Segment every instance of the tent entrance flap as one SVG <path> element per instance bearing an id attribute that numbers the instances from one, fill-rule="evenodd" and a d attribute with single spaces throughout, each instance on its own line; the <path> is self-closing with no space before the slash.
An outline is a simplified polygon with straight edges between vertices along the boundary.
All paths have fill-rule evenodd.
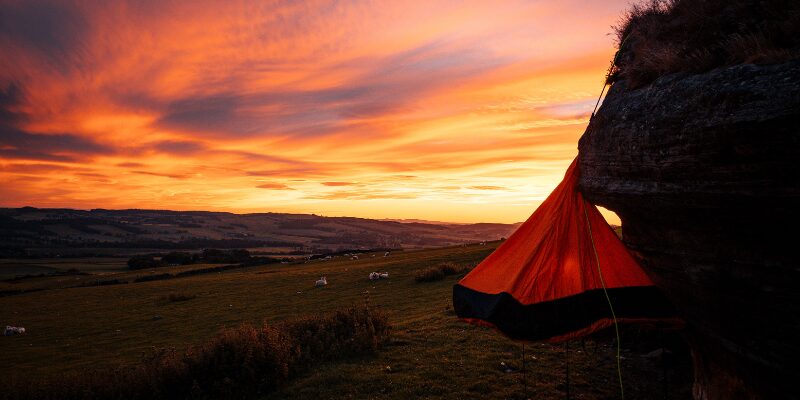
<path id="1" fill-rule="evenodd" d="M 641 268 L 594 205 L 588 203 L 577 189 L 579 171 L 577 157 L 569 167 L 564 179 L 531 216 L 502 244 L 453 288 L 453 303 L 457 316 L 469 322 L 494 327 L 512 339 L 528 341 L 562 341 L 581 337 L 613 325 L 615 315 L 617 323 L 656 323 L 672 325 L 680 323 L 673 308 Z"/>

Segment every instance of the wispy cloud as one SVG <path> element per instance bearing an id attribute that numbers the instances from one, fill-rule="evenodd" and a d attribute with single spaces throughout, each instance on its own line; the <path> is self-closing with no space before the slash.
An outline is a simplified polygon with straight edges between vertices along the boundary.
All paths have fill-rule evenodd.
<path id="1" fill-rule="evenodd" d="M 267 183 L 256 186 L 257 188 L 275 190 L 293 190 L 292 188 L 284 184 L 278 183 Z"/>
<path id="2" fill-rule="evenodd" d="M 321 181 L 322 185 L 329 186 L 352 186 L 357 184 L 350 182 L 322 182 Z"/>
<path id="3" fill-rule="evenodd" d="M 576 151 L 576 142 L 587 120 L 613 48 L 608 32 L 627 1 L 579 2 L 482 1 L 338 2 L 330 0 L 237 2 L 140 0 L 96 3 L 44 0 L 0 5 L 0 184 L 13 191 L 0 200 L 0 206 L 144 207 L 256 211 L 274 210 L 373 217 L 521 221 L 558 181 Z"/>

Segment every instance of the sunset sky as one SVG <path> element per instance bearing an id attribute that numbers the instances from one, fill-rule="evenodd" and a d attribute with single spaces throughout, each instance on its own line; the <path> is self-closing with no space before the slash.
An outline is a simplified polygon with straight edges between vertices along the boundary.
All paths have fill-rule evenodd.
<path id="1" fill-rule="evenodd" d="M 524 220 L 557 184 L 577 152 L 577 140 L 583 132 L 614 51 L 612 28 L 630 1 L 211 1 L 0 1 L 0 207 L 143 208 L 245 212 L 289 212 L 374 218 L 411 218 L 459 222 L 515 222 Z"/>

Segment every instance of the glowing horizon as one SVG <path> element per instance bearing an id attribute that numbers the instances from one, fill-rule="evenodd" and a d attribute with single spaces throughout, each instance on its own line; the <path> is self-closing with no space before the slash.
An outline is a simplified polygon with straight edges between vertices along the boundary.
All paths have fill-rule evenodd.
<path id="1" fill-rule="evenodd" d="M 452 222 L 523 222 L 560 180 L 577 151 L 577 141 L 586 125 L 614 49 L 611 28 L 628 2 L 468 2 L 350 2 L 110 2 L 97 5 L 69 1 L 11 2 L 0 4 L 0 161 L 1 207 L 132 208 L 249 212 L 284 212 L 386 219 L 418 219 Z"/>

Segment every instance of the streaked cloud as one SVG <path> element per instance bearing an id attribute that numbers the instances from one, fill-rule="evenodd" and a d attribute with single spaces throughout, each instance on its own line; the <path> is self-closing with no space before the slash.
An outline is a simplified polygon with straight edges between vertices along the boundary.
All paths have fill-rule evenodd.
<path id="1" fill-rule="evenodd" d="M 322 185 L 329 186 L 349 186 L 356 185 L 355 183 L 347 182 L 321 182 Z"/>
<path id="2" fill-rule="evenodd" d="M 261 184 L 255 187 L 258 187 L 256 188 L 275 190 L 293 190 L 292 188 L 284 184 L 280 183 L 264 183 L 266 184 Z"/>
<path id="3" fill-rule="evenodd" d="M 92 2 L 37 0 L 0 3 L 0 184 L 7 188 L 0 206 L 207 209 L 239 212 L 278 211 L 385 218 L 418 218 L 459 221 L 523 221 L 560 179 L 577 150 L 577 140 L 587 122 L 614 46 L 608 32 L 628 2 L 433 1 L 417 2 L 256 1 L 222 2 L 209 0 Z"/>

